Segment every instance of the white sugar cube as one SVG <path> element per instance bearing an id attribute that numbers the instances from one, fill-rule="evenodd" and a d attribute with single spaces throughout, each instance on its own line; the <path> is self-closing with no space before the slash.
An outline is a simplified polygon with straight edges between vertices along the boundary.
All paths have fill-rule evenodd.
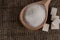
<path id="1" fill-rule="evenodd" d="M 43 31 L 44 31 L 48 32 L 49 28 L 49 24 L 44 24 L 42 30 Z"/>
<path id="2" fill-rule="evenodd" d="M 55 24 L 51 24 L 51 29 L 59 29 L 59 23 L 57 24 L 53 25 Z"/>
<path id="3" fill-rule="evenodd" d="M 51 20 L 59 19 L 59 16 L 52 16 Z"/>
<path id="4" fill-rule="evenodd" d="M 52 7 L 51 14 L 52 16 L 56 16 L 57 12 L 57 8 Z"/>
<path id="5" fill-rule="evenodd" d="M 59 16 L 55 16 L 55 19 L 59 19 Z"/>
<path id="6" fill-rule="evenodd" d="M 59 19 L 55 19 L 52 23 L 51 25 L 51 29 L 59 29 L 59 25 L 60 21 Z"/>
<path id="7" fill-rule="evenodd" d="M 54 25 L 59 24 L 60 23 L 60 19 L 56 19 L 51 23 Z"/>

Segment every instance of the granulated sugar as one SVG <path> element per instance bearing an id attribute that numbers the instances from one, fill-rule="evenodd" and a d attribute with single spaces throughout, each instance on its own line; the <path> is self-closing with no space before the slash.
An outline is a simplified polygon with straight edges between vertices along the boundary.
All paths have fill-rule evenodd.
<path id="1" fill-rule="evenodd" d="M 25 13 L 25 19 L 28 24 L 33 27 L 37 27 L 37 26 L 41 25 L 45 18 L 45 9 L 43 5 L 33 4 L 34 5 L 30 5 L 27 9 Z"/>

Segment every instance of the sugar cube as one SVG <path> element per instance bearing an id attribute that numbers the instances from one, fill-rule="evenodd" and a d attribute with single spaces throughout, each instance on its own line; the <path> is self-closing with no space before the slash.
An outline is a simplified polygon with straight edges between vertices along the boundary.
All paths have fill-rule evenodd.
<path id="1" fill-rule="evenodd" d="M 57 12 L 57 8 L 52 7 L 51 14 L 52 16 L 56 16 Z"/>
<path id="2" fill-rule="evenodd" d="M 59 24 L 54 24 L 56 25 L 52 24 L 51 25 L 51 29 L 59 29 Z"/>
<path id="3" fill-rule="evenodd" d="M 59 16 L 52 16 L 51 20 L 59 19 Z"/>
<path id="4" fill-rule="evenodd" d="M 48 32 L 49 28 L 49 24 L 44 24 L 42 30 L 43 31 L 44 31 Z"/>
<path id="5" fill-rule="evenodd" d="M 59 29 L 59 27 L 60 19 L 55 19 L 52 23 L 51 25 L 51 29 Z"/>
<path id="6" fill-rule="evenodd" d="M 60 23 L 60 19 L 55 19 L 52 23 L 52 24 L 56 25 L 54 24 L 59 24 Z"/>

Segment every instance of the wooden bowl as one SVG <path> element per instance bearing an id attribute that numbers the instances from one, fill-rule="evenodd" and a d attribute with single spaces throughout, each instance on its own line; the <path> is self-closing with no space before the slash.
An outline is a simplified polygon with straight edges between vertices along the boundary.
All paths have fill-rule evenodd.
<path id="1" fill-rule="evenodd" d="M 42 24 L 37 27 L 33 27 L 26 23 L 25 19 L 24 21 L 24 16 L 25 12 L 29 5 L 28 5 L 22 9 L 22 11 L 20 13 L 19 18 L 22 23 L 24 26 L 25 27 L 28 29 L 33 30 L 37 30 L 42 28 L 44 24 L 45 23 L 46 23 L 48 15 L 48 7 L 51 1 L 52 0 L 43 0 L 45 1 L 41 1 L 30 4 L 31 5 L 35 4 L 42 5 L 45 7 L 45 13 L 46 11 L 44 22 L 43 20 Z"/>

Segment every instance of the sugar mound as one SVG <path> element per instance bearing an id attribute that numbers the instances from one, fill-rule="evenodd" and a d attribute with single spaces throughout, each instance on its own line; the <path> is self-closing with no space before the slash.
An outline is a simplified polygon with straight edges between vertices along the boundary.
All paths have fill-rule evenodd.
<path id="1" fill-rule="evenodd" d="M 37 27 L 37 26 L 41 25 L 45 18 L 45 7 L 43 5 L 33 4 L 34 5 L 29 5 L 25 13 L 25 17 L 24 15 L 25 20 L 29 25 L 33 27 Z"/>

